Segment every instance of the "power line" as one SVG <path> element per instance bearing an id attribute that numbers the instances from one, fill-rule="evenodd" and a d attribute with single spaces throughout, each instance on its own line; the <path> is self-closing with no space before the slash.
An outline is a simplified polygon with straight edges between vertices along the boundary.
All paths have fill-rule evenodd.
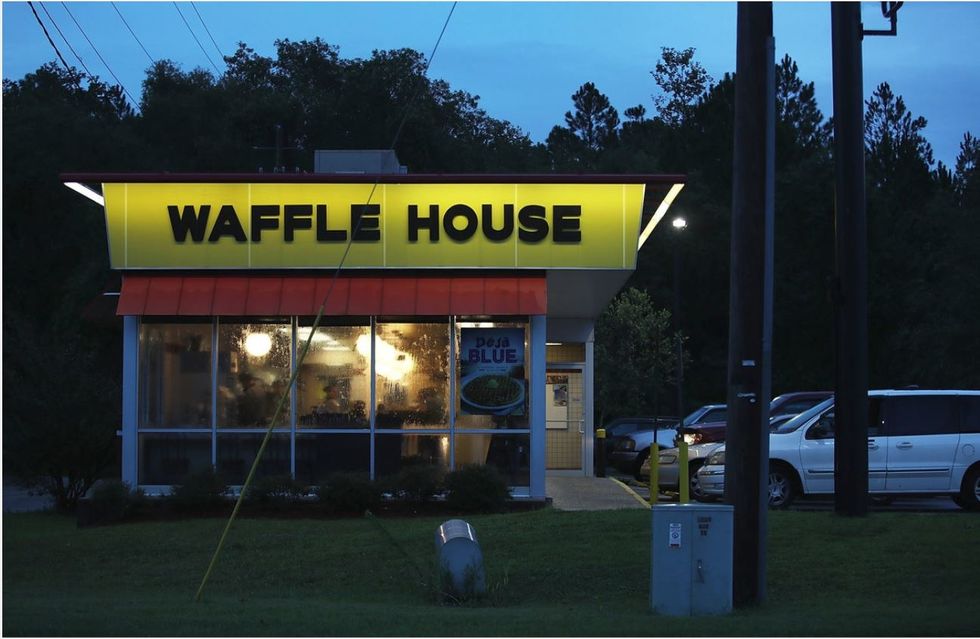
<path id="1" fill-rule="evenodd" d="M 41 4 L 42 9 L 57 31 L 80 64 L 90 78 L 94 77 L 93 75 L 87 67 L 81 57 L 74 49 L 48 10 L 43 2 Z"/>
<path id="2" fill-rule="evenodd" d="M 94 44 L 84 31 L 78 22 L 68 8 L 65 2 L 61 2 L 61 4 L 83 36 L 90 45 L 98 57 L 110 74 L 116 81 L 117 85 L 121 88 L 135 108 L 139 110 L 138 104 L 109 66 L 108 64 Z"/>
<path id="3" fill-rule="evenodd" d="M 51 37 L 36 11 L 32 1 L 27 1 L 38 23 L 47 39 L 53 48 L 67 71 L 71 74 L 71 69 L 67 63 Z"/>
<path id="4" fill-rule="evenodd" d="M 195 596 L 195 601 L 200 601 L 201 596 L 223 547 L 226 537 L 244 499 L 275 426 L 295 383 L 296 378 L 310 347 L 314 335 L 319 327 L 327 305 L 341 270 L 353 245 L 353 241 L 365 217 L 361 216 L 352 230 L 344 252 L 337 266 L 304 345 L 298 356 L 293 373 L 286 388 L 280 397 L 279 401 L 251 468 L 246 477 L 231 515 L 225 527 Z M 423 77 L 427 72 L 441 41 L 457 3 L 454 2 L 423 72 Z M 412 100 L 406 105 L 402 122 L 396 132 L 390 148 L 394 149 L 411 106 L 421 89 L 421 85 Z M 380 176 L 375 182 L 367 199 L 369 205 L 379 184 Z"/>
<path id="5" fill-rule="evenodd" d="M 151 56 L 143 44 L 137 36 L 134 31 L 125 19 L 120 11 L 114 2 L 110 2 L 111 5 L 134 38 L 140 46 L 146 55 L 150 60 L 152 64 L 156 64 L 156 60 Z"/>
<path id="6" fill-rule="evenodd" d="M 195 3 L 192 0 L 191 5 L 205 29 L 208 35 L 222 59 L 224 60 L 225 56 L 218 46 L 216 42 L 198 10 Z"/>
<path id="7" fill-rule="evenodd" d="M 174 6 L 191 35 L 215 70 L 220 75 L 220 71 L 208 54 L 184 16 L 176 2 L 172 2 Z"/>

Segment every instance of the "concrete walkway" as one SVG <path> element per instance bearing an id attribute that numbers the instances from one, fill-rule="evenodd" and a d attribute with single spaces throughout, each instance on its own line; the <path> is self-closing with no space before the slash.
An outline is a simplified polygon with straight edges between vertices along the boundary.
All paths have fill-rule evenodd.
<path id="1" fill-rule="evenodd" d="M 622 484 L 611 478 L 605 478 L 547 475 L 546 480 L 546 493 L 552 500 L 552 506 L 558 510 L 574 511 L 581 510 L 611 510 L 629 508 L 646 508 L 639 498 Z"/>

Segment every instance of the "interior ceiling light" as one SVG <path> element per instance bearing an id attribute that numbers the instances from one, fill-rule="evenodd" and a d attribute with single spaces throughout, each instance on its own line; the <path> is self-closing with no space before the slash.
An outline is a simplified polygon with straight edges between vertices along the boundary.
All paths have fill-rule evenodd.
<path id="1" fill-rule="evenodd" d="M 272 345 L 272 339 L 268 334 L 254 332 L 248 334 L 245 339 L 244 348 L 249 355 L 255 357 L 263 357 L 270 352 Z"/>
<path id="2" fill-rule="evenodd" d="M 375 369 L 378 374 L 392 381 L 398 381 L 414 369 L 414 360 L 409 354 L 399 351 L 379 337 L 375 337 Z M 370 358 L 370 335 L 362 334 L 356 341 L 356 351 L 366 358 Z"/>

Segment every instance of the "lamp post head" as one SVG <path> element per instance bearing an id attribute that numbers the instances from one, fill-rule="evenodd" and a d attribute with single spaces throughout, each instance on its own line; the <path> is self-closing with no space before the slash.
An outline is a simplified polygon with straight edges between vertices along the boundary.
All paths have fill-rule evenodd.
<path id="1" fill-rule="evenodd" d="M 684 229 L 687 225 L 686 219 L 682 217 L 677 217 L 672 220 L 672 225 L 675 229 L 679 231 Z"/>

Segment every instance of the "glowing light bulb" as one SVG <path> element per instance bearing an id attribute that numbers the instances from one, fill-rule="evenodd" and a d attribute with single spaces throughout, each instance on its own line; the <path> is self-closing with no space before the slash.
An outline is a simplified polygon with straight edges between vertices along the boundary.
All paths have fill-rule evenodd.
<path id="1" fill-rule="evenodd" d="M 246 336 L 244 347 L 247 353 L 254 357 L 263 357 L 270 352 L 272 345 L 271 337 L 267 334 L 263 333 L 251 333 Z"/>

